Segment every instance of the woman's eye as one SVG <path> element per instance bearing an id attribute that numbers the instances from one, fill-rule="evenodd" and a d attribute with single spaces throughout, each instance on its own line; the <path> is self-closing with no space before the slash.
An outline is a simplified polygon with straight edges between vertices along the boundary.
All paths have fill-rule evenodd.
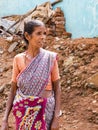
<path id="1" fill-rule="evenodd" d="M 41 35 L 41 32 L 38 32 L 37 35 Z"/>
<path id="2" fill-rule="evenodd" d="M 42 33 L 43 32 L 38 32 L 37 35 L 46 35 L 46 32 Z"/>
<path id="3" fill-rule="evenodd" d="M 46 32 L 44 32 L 44 35 L 46 35 Z"/>

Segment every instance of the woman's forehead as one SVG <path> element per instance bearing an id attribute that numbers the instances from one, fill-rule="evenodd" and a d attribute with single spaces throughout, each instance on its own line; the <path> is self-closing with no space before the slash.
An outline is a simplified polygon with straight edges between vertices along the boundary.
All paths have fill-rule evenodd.
<path id="1" fill-rule="evenodd" d="M 44 26 L 37 26 L 39 27 L 35 27 L 34 31 L 45 31 L 46 29 L 46 27 Z"/>

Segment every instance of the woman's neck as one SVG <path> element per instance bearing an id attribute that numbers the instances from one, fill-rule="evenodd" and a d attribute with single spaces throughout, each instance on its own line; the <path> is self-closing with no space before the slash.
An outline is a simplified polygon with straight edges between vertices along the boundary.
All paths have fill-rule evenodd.
<path id="1" fill-rule="evenodd" d="M 29 47 L 28 45 L 27 54 L 29 55 L 33 58 L 34 57 L 40 52 L 40 48 L 33 47 Z"/>

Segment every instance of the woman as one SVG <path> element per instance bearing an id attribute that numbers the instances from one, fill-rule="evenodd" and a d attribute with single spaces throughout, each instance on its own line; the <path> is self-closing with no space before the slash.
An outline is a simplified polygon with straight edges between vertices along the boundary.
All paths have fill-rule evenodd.
<path id="1" fill-rule="evenodd" d="M 57 54 L 44 49 L 42 49 L 43 45 L 46 35 L 46 30 L 45 26 L 42 21 L 37 20 L 33 20 L 25 24 L 24 29 L 24 38 L 28 46 L 27 50 L 24 52 L 16 55 L 13 62 L 13 67 L 12 80 L 11 89 L 7 103 L 6 111 L 4 116 L 1 130 L 8 130 L 8 117 L 12 108 L 13 111 L 14 116 L 15 114 L 16 124 L 16 130 L 58 130 L 59 128 L 58 121 L 60 110 L 60 91 L 59 76 L 57 60 Z"/>

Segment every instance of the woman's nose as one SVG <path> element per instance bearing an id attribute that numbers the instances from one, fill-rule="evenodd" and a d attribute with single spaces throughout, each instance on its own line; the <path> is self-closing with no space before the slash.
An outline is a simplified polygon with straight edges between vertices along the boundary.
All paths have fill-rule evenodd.
<path id="1" fill-rule="evenodd" d="M 42 34 L 41 37 L 43 39 L 47 36 L 44 34 Z"/>

